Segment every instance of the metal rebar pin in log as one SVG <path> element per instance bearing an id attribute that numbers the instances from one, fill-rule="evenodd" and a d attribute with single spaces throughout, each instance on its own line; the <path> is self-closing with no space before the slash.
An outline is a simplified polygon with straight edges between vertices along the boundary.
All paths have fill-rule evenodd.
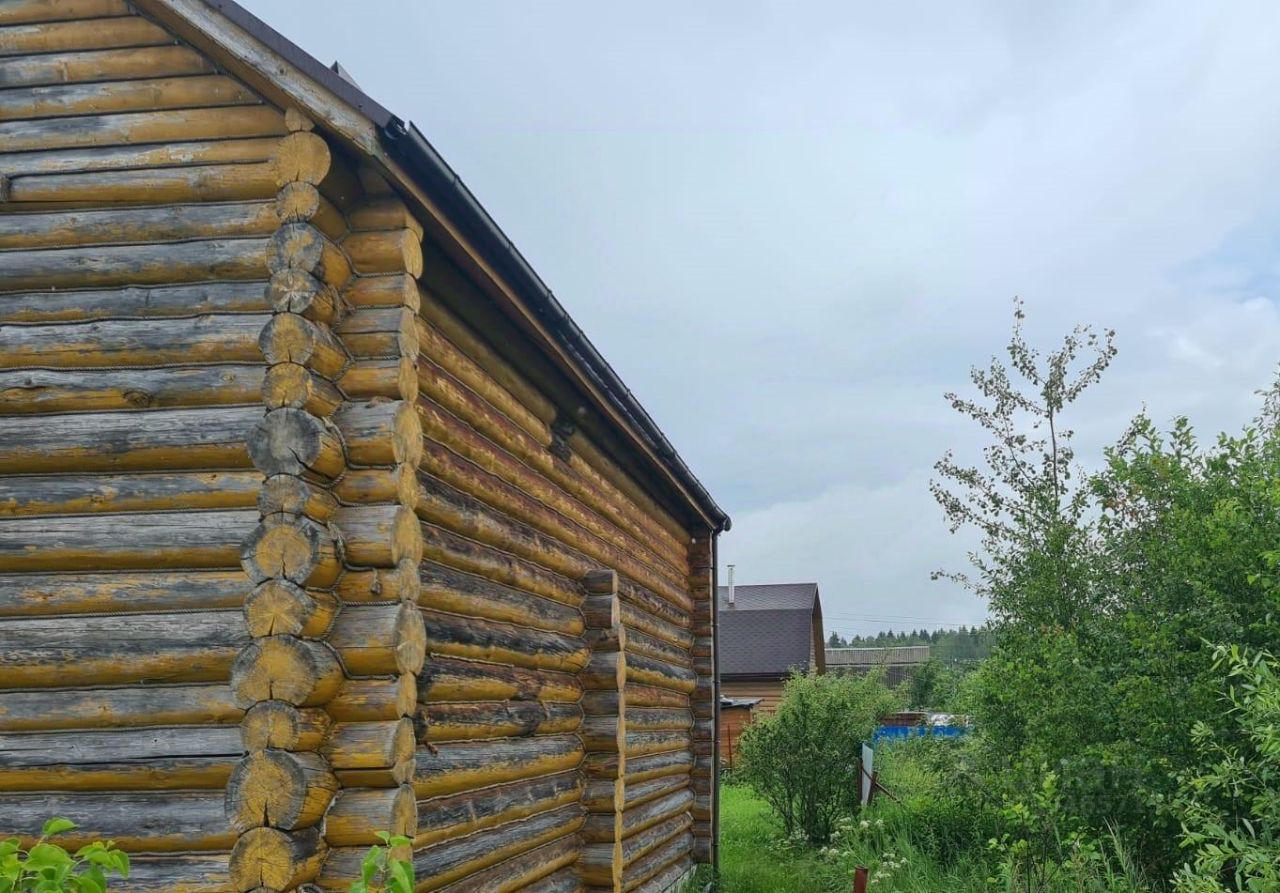
<path id="1" fill-rule="evenodd" d="M 868 868 L 864 866 L 858 866 L 855 871 L 853 886 L 853 893 L 866 893 L 868 885 Z"/>

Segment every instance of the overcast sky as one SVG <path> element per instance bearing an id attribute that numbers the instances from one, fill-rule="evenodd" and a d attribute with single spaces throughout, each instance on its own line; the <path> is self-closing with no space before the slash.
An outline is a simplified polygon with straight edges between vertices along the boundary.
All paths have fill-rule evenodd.
<path id="1" fill-rule="evenodd" d="M 439 2 L 246 0 L 251 9 L 326 63 L 338 59 L 369 94 L 420 128 L 464 179 L 630 386 L 735 522 L 721 549 L 743 583 L 818 580 L 829 628 L 847 632 L 981 622 L 985 605 L 953 585 L 929 581 L 932 568 L 962 566 L 966 543 L 950 536 L 927 490 L 933 462 L 948 447 L 972 457 L 981 442 L 941 398 L 1007 342 L 1013 296 L 1024 297 L 1032 339 L 1047 346 L 1078 321 L 1116 328 L 1121 355 L 1074 421 L 1087 460 L 1145 404 L 1158 421 L 1187 413 L 1202 432 L 1236 429 L 1252 416 L 1280 353 L 1280 53 L 1280 5 L 1273 2 L 762 2 Z"/>

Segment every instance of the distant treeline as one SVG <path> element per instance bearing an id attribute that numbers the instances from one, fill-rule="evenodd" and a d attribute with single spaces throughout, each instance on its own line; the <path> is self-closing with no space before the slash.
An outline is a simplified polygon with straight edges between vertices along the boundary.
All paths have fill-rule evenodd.
<path id="1" fill-rule="evenodd" d="M 968 662 L 982 660 L 990 655 L 995 639 L 995 633 L 989 626 L 975 627 L 962 626 L 957 629 L 948 629 L 897 631 L 889 630 L 866 636 L 857 635 L 846 638 L 834 631 L 828 636 L 827 647 L 888 647 L 914 645 L 931 645 L 931 657 L 944 662 Z"/>

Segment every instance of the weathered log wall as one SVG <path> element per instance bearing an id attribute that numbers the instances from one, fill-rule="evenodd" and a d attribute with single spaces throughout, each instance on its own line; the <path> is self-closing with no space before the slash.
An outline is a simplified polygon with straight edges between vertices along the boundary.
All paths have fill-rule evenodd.
<path id="1" fill-rule="evenodd" d="M 228 862 L 238 834 L 225 813 L 225 790 L 241 759 L 244 706 L 228 685 L 238 658 L 252 640 L 241 611 L 248 587 L 241 565 L 241 545 L 258 523 L 261 480 L 248 449 L 248 434 L 263 416 L 261 392 L 267 371 L 258 339 L 272 312 L 267 293 L 286 117 L 118 0 L 14 1 L 0 9 L 0 830 L 31 838 L 50 814 L 65 815 L 81 825 L 63 843 L 110 837 L 137 856 L 130 890 L 228 891 Z"/>
<path id="2" fill-rule="evenodd" d="M 457 710 L 427 709 L 427 740 L 443 742 L 418 757 L 419 817 L 420 870 L 436 865 L 428 854 L 459 845 L 423 808 L 445 792 L 456 798 L 484 783 L 543 785 L 567 764 L 555 760 L 530 764 L 517 777 L 504 751 L 576 730 L 582 756 L 577 819 L 582 846 L 571 876 L 557 871 L 556 848 L 545 846 L 542 825 L 530 826 L 526 810 L 509 812 L 489 825 L 463 825 L 456 839 L 488 838 L 486 861 L 468 870 L 493 872 L 490 861 L 504 858 L 503 889 L 522 889 L 536 880 L 551 889 L 659 890 L 687 872 L 694 858 L 694 832 L 701 841 L 699 858 L 709 858 L 709 818 L 703 810 L 713 758 L 693 710 L 698 696 L 711 703 L 712 669 L 697 648 L 710 634 L 708 561 L 696 566 L 693 537 L 583 434 L 572 430 L 550 397 L 530 376 L 452 308 L 476 299 L 435 259 L 423 275 L 415 330 L 419 347 L 417 408 L 426 437 L 416 507 L 424 532 L 421 603 L 427 618 L 429 652 L 419 697 L 469 701 L 468 709 L 498 714 L 483 726 L 498 739 L 466 743 L 493 754 L 490 772 L 456 777 L 455 785 L 443 789 L 433 764 L 452 764 Z M 578 726 L 557 724 L 559 699 L 579 701 Z M 455 883 L 443 873 L 423 889 Z M 559 800 L 547 800 L 548 815 L 563 809 Z M 529 675 L 509 679 L 513 667 Z"/>
<path id="3" fill-rule="evenodd" d="M 577 413 L 509 341 L 461 311 L 489 300 L 449 264 L 410 210 L 381 177 L 295 110 L 279 111 L 120 0 L 10 0 L 0 11 L 0 784 L 0 833 L 32 834 L 52 810 L 82 823 L 81 837 L 110 836 L 140 856 L 131 889 L 200 892 L 346 888 L 379 830 L 410 836 L 421 890 L 661 890 L 712 853 L 711 550 L 569 420 Z"/>

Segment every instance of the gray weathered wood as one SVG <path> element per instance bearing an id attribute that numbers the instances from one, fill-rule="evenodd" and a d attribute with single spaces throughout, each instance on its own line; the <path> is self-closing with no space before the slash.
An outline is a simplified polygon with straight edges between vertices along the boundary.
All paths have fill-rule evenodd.
<path id="1" fill-rule="evenodd" d="M 5 289 L 14 291 L 44 288 L 164 284 L 211 279 L 261 279 L 267 275 L 266 257 L 269 241 L 259 238 L 245 238 L 118 246 L 95 246 L 33 250 L 12 250 L 0 252 L 0 281 Z"/>
<path id="2" fill-rule="evenodd" d="M 230 281 L 85 290 L 0 293 L 0 323 L 32 323 L 135 318 L 181 317 L 214 313 L 255 313 L 269 310 L 265 281 Z"/>
<path id="3" fill-rule="evenodd" d="M 0 696 L 0 732 L 176 725 L 198 725 L 209 726 L 237 723 L 244 711 L 235 704 L 227 684 L 218 682 L 192 685 L 148 685 L 107 688 L 10 691 Z"/>
<path id="4" fill-rule="evenodd" d="M 160 611 L 205 610 L 240 607 L 248 583 L 240 569 L 232 571 L 187 571 L 31 574 L 0 574 L 0 617 L 88 613 L 122 613 Z"/>
<path id="5" fill-rule="evenodd" d="M 164 241 L 198 238 L 269 236 L 279 224 L 274 201 L 260 201 L 198 205 L 165 205 L 150 207 L 99 208 L 64 211 L 45 211 L 0 214 L 0 248 L 40 247 L 52 244 L 77 245 Z"/>
<path id="6" fill-rule="evenodd" d="M 149 792 L 49 792 L 0 795 L 0 815 L 4 816 L 6 833 L 15 834 L 28 846 L 41 836 L 41 825 L 49 816 L 59 816 L 75 822 L 78 827 L 58 835 L 56 842 L 70 851 L 97 840 L 113 840 L 120 849 L 133 852 L 200 851 L 227 850 L 234 844 L 236 835 L 227 821 L 221 792 Z"/>
<path id="7" fill-rule="evenodd" d="M 0 518 L 0 570 L 31 570 L 35 571 L 184 568 L 228 568 L 239 563 L 241 544 L 258 523 L 257 511 L 231 510 L 202 512 L 134 513 L 123 515 Z"/>
<path id="8" fill-rule="evenodd" d="M 31 369 L 0 371 L 0 415 L 142 409 L 160 409 L 257 404 L 260 399 L 266 368 L 261 365 L 220 365 L 216 366 L 94 370 L 91 374 L 80 370 Z M 255 405 L 253 410 L 260 414 L 261 409 Z"/>
<path id="9" fill-rule="evenodd" d="M 79 625 L 72 635 L 64 618 L 55 617 L 0 619 L 0 686 L 11 688 L 123 683 L 212 681 L 229 679 L 231 665 L 248 638 L 239 610 L 183 613 L 112 615 L 97 617 L 92 624 Z"/>
<path id="10" fill-rule="evenodd" d="M 262 486 L 262 476 L 255 471 L 234 472 L 184 472 L 119 475 L 56 475 L 0 476 L 0 518 L 31 515 L 88 514 L 111 512 L 149 511 L 210 510 L 253 507 Z"/>
<path id="11" fill-rule="evenodd" d="M 456 792 L 500 782 L 545 775 L 574 768 L 579 764 L 583 752 L 581 743 L 575 734 L 521 738 L 510 738 L 487 741 L 444 743 L 430 748 L 421 747 L 418 752 L 414 787 L 420 798 Z"/>

